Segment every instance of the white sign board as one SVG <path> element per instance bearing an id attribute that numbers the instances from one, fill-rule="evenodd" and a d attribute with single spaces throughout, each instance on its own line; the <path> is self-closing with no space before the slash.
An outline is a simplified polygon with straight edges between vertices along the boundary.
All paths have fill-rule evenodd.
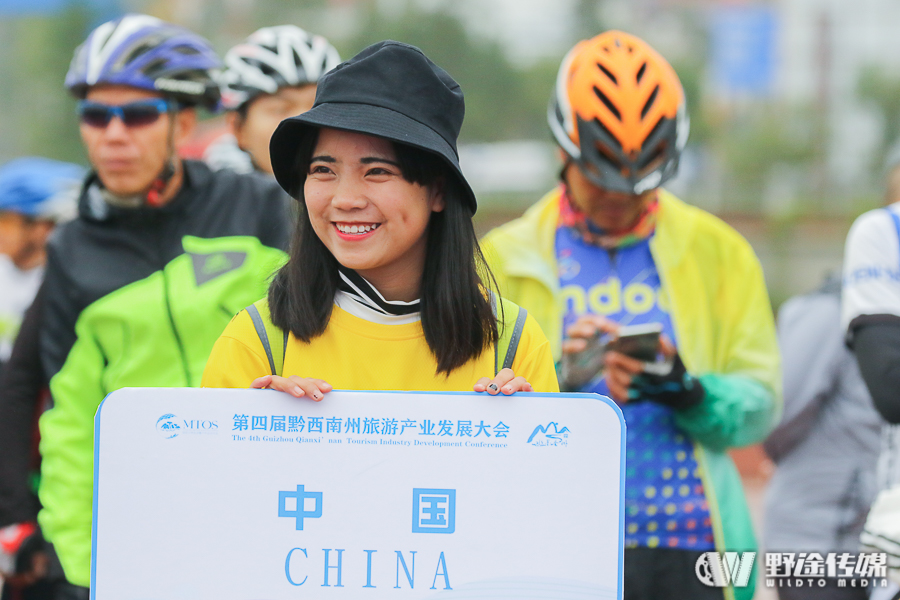
<path id="1" fill-rule="evenodd" d="M 106 398 L 96 414 L 92 586 L 94 600 L 223 600 L 483 598 L 622 599 L 624 424 L 621 412 L 609 398 L 587 394 L 517 394 L 509 398 L 468 393 L 332 392 L 317 403 L 271 390 L 135 389 L 119 390 Z"/>

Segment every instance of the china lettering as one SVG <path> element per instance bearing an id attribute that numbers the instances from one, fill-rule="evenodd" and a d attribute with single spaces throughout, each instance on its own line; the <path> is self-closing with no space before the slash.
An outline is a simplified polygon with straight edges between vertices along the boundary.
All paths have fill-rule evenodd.
<path id="1" fill-rule="evenodd" d="M 506 438 L 509 434 L 509 426 L 500 421 L 494 424 L 469 420 L 440 420 L 436 422 L 429 419 L 422 420 L 367 417 L 362 418 L 318 417 L 307 417 L 292 415 L 255 415 L 235 414 L 233 418 L 234 425 L 231 431 L 261 431 L 310 434 L 314 433 L 395 436 L 411 435 L 445 437 L 487 437 Z"/>
<path id="2" fill-rule="evenodd" d="M 412 533 L 430 533 L 451 534 L 455 532 L 456 489 L 414 488 L 413 492 Z M 304 531 L 305 520 L 322 518 L 323 512 L 323 492 L 307 491 L 304 485 L 297 485 L 295 491 L 279 491 L 279 505 L 278 516 L 294 519 L 295 530 Z M 307 548 L 295 547 L 288 550 L 284 567 L 286 580 L 291 586 L 299 587 L 308 583 L 310 554 Z M 322 548 L 323 564 L 312 572 L 323 572 L 322 587 L 343 587 L 344 548 Z M 402 550 L 394 550 L 385 553 L 395 555 L 393 589 L 416 588 L 416 556 L 420 551 L 412 550 L 407 552 L 409 561 Z M 439 551 L 435 560 L 435 568 L 430 589 L 435 591 L 441 584 L 444 590 L 452 590 L 445 552 Z M 360 549 L 365 555 L 365 588 L 376 588 L 373 577 L 373 556 L 379 552 L 374 549 Z M 351 565 L 363 563 L 350 560 Z M 336 554 L 336 558 L 331 558 L 332 551 Z"/>
<path id="3" fill-rule="evenodd" d="M 307 548 L 295 547 L 288 551 L 284 566 L 286 580 L 291 585 L 297 587 L 315 583 L 309 581 L 310 573 L 324 573 L 320 587 L 345 587 L 343 583 L 345 549 L 321 549 L 323 559 L 319 563 L 314 556 L 312 558 Z M 420 586 L 423 582 L 421 568 L 417 577 L 416 571 L 416 555 L 420 553 L 419 562 L 420 566 L 423 560 L 420 552 L 414 550 L 408 551 L 394 550 L 383 553 L 391 557 L 380 563 L 387 575 L 388 586 L 393 583 L 392 589 L 415 589 L 417 582 Z M 424 580 L 425 586 L 430 582 L 430 589 L 452 590 L 445 552 L 442 551 L 425 564 L 435 564 L 434 575 L 428 570 Z M 358 554 L 354 553 L 360 560 L 348 561 L 348 566 L 359 566 L 361 572 L 364 559 L 365 567 L 365 583 L 361 588 L 378 588 L 378 582 L 375 556 L 380 551 L 372 549 L 361 549 Z"/>

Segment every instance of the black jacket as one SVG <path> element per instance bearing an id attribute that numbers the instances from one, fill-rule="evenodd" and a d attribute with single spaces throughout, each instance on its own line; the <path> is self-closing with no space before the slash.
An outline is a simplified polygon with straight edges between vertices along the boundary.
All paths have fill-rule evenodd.
<path id="1" fill-rule="evenodd" d="M 41 338 L 41 357 L 49 379 L 60 370 L 75 340 L 75 323 L 84 308 L 112 292 L 161 270 L 175 258 L 185 253 L 182 242 L 184 237 L 217 238 L 232 236 L 253 236 L 267 246 L 286 250 L 292 228 L 291 200 L 271 178 L 259 174 L 241 175 L 229 170 L 212 171 L 203 162 L 185 161 L 185 182 L 175 198 L 161 208 L 119 209 L 104 203 L 96 193 L 92 193 L 94 178 L 88 178 L 79 201 L 79 217 L 55 230 L 49 244 L 47 270 L 45 275 L 46 299 Z"/>

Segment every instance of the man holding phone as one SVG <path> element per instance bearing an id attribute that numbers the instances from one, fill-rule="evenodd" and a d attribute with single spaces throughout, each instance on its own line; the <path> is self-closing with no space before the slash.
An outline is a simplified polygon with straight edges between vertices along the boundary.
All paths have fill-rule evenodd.
<path id="1" fill-rule="evenodd" d="M 625 599 L 752 598 L 753 579 L 728 588 L 706 587 L 694 573 L 706 551 L 754 551 L 756 545 L 741 482 L 726 449 L 761 441 L 771 429 L 780 404 L 779 359 L 773 317 L 758 260 L 746 240 L 714 216 L 681 202 L 659 186 L 675 175 L 688 130 L 684 91 L 672 67 L 640 38 L 612 30 L 577 44 L 563 60 L 547 116 L 563 160 L 560 185 L 519 219 L 488 233 L 484 247 L 502 294 L 530 311 L 539 321 L 561 362 L 561 388 L 607 394 L 621 405 L 627 425 L 625 505 Z M 572 377 L 572 366 L 590 365 L 592 357 L 600 371 Z"/>

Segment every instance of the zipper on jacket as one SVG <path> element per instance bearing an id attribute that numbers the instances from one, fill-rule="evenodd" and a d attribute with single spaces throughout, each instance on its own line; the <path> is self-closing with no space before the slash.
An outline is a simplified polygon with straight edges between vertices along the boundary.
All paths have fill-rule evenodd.
<path id="1" fill-rule="evenodd" d="M 186 379 L 186 386 L 192 387 L 192 380 L 187 357 L 183 343 L 175 322 L 172 310 L 169 293 L 168 277 L 164 267 L 162 271 L 164 290 L 164 295 L 168 319 L 173 332 L 182 362 L 183 369 Z"/>
<path id="2" fill-rule="evenodd" d="M 166 312 L 178 350 L 180 356 L 185 377 L 185 386 L 192 387 L 192 380 L 185 348 L 174 319 L 170 297 L 168 275 L 165 269 L 169 261 L 166 260 L 165 249 L 168 245 L 166 243 L 167 239 L 166 223 L 161 223 L 159 229 L 158 245 L 159 251 L 159 261 L 160 265 L 159 269 L 162 274 Z M 175 232 L 176 242 L 179 246 L 182 244 L 181 237 Z M 176 258 L 181 255 L 177 253 Z"/>

